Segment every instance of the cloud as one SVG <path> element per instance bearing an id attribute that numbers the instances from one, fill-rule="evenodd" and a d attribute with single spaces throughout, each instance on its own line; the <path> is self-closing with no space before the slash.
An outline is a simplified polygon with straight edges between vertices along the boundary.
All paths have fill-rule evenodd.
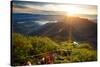
<path id="1" fill-rule="evenodd" d="M 16 5 L 14 4 L 13 3 L 12 8 L 13 13 L 31 13 L 41 11 L 36 8 L 32 8 L 27 6 L 22 5 L 24 6 L 20 5 Z"/>
<path id="2" fill-rule="evenodd" d="M 35 13 L 41 13 L 42 14 L 42 13 L 45 14 L 44 12 L 48 13 L 47 12 L 50 13 L 50 10 L 51 12 L 55 12 L 56 11 L 56 12 L 60 12 L 61 11 L 61 12 L 67 12 L 67 9 L 69 6 L 72 6 L 72 5 L 78 7 L 79 10 L 78 12 L 79 14 L 97 14 L 97 9 L 96 6 L 92 6 L 92 5 L 73 5 L 73 4 L 60 4 L 60 3 L 55 4 L 55 3 L 44 3 L 44 2 L 43 3 L 42 2 L 26 2 L 26 1 L 21 1 L 21 2 L 13 1 L 13 6 L 12 7 L 13 8 L 13 12 L 18 12 L 19 13 L 20 12 L 20 13 L 34 13 L 35 14 Z M 46 12 L 46 11 L 48 11 Z"/>

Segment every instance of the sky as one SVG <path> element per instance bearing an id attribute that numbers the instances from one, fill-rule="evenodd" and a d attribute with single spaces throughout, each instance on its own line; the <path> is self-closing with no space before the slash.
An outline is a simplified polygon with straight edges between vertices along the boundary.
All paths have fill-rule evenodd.
<path id="1" fill-rule="evenodd" d="M 80 5 L 76 4 L 78 5 L 74 4 L 60 3 L 54 3 L 40 2 L 36 2 L 22 1 L 13 1 L 12 4 L 13 13 L 25 13 L 40 14 L 66 14 L 70 13 L 83 14 L 92 15 L 96 15 L 97 13 L 97 6 L 93 5 Z"/>

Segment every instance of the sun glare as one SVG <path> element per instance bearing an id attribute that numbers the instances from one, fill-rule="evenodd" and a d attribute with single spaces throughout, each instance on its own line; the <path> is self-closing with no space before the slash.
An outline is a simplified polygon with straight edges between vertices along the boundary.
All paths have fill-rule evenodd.
<path id="1" fill-rule="evenodd" d="M 68 6 L 66 9 L 67 15 L 70 16 L 75 16 L 78 12 L 78 7 L 72 6 Z"/>

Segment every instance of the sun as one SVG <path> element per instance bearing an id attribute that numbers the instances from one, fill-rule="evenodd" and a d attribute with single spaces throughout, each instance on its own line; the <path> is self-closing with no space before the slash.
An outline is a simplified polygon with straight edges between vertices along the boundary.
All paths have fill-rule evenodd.
<path id="1" fill-rule="evenodd" d="M 77 15 L 79 10 L 78 7 L 74 6 L 69 6 L 66 8 L 66 12 L 68 16 L 73 16 Z"/>

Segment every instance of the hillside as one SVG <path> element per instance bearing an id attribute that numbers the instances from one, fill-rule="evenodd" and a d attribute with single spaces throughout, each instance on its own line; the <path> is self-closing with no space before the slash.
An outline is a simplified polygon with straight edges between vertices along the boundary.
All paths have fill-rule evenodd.
<path id="1" fill-rule="evenodd" d="M 34 36 L 32 35 L 41 36 L 47 36 L 55 40 L 60 41 L 65 41 L 67 40 L 69 35 L 68 36 L 69 28 L 69 23 L 71 23 L 72 33 L 72 40 L 75 41 L 83 41 L 91 43 L 94 48 L 96 49 L 97 48 L 96 44 L 97 44 L 96 40 L 97 42 L 97 23 L 94 22 L 85 18 L 75 17 L 69 17 L 54 15 L 56 16 L 51 15 L 47 16 L 49 15 L 36 15 L 26 14 L 22 13 L 24 14 L 14 14 L 12 20 L 12 24 L 13 30 L 12 28 L 13 32 L 15 32 L 20 33 L 25 35 L 29 35 Z M 51 22 L 42 25 L 34 21 L 37 20 L 41 20 L 41 19 L 44 20 L 42 19 L 49 20 L 58 20 L 58 22 L 54 23 L 49 23 Z M 41 23 L 45 23 L 42 21 L 41 21 Z M 26 18 L 28 19 L 25 19 Z"/>
<path id="2" fill-rule="evenodd" d="M 71 18 L 73 17 L 66 19 L 64 19 L 64 20 L 57 23 L 48 23 L 40 27 L 37 31 L 34 31 L 30 34 L 33 35 L 48 36 L 52 38 L 56 39 L 60 41 L 66 41 L 68 37 L 69 28 L 68 24 L 69 26 L 69 23 L 71 23 L 72 39 L 74 41 L 84 41 L 89 42 L 94 45 L 92 46 L 96 48 L 96 43 L 97 39 L 96 41 L 97 37 L 97 24 L 87 19 L 76 17 Z M 69 20 L 72 19 L 71 21 Z"/>

